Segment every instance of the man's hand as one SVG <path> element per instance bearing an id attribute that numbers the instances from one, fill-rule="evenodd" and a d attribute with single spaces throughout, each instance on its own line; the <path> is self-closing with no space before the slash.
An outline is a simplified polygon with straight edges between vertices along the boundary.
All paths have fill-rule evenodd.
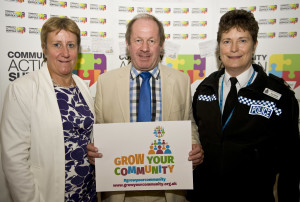
<path id="1" fill-rule="evenodd" d="M 201 145 L 199 144 L 193 144 L 192 147 L 192 151 L 189 152 L 189 156 L 188 160 L 193 162 L 193 166 L 194 168 L 203 162 L 204 156 L 204 152 Z"/>
<path id="2" fill-rule="evenodd" d="M 94 147 L 94 143 L 91 143 L 87 145 L 87 153 L 89 162 L 93 165 L 95 165 L 95 158 L 100 158 L 102 157 L 102 153 L 98 153 L 98 148 Z"/>

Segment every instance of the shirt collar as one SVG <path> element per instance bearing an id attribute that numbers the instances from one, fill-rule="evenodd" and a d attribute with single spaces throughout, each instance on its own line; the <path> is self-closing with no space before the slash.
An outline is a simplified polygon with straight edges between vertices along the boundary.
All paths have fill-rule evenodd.
<path id="1" fill-rule="evenodd" d="M 141 72 L 142 71 L 137 70 L 133 65 L 131 68 L 130 75 L 131 73 L 131 79 L 133 80 L 137 78 Z M 160 70 L 159 72 L 158 64 L 155 68 L 148 72 L 151 73 L 152 77 L 154 77 L 156 79 L 158 78 Z"/>
<path id="2" fill-rule="evenodd" d="M 249 68 L 244 72 L 236 77 L 238 81 L 237 85 L 238 84 L 241 87 L 245 87 L 247 84 L 254 70 L 253 66 L 251 64 L 250 68 Z M 231 76 L 228 74 L 226 70 L 225 71 L 225 75 L 224 82 L 225 80 L 225 85 L 231 85 L 230 80 L 229 80 Z"/>

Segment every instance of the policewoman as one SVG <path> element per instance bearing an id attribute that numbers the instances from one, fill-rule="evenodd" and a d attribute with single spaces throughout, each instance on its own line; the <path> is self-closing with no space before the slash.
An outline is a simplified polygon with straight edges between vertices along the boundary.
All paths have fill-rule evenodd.
<path id="1" fill-rule="evenodd" d="M 203 81 L 197 88 L 193 98 L 193 111 L 195 120 L 198 126 L 200 139 L 205 153 L 205 161 L 194 170 L 194 190 L 189 192 L 188 197 L 190 201 L 212 202 L 216 201 L 247 202 L 273 202 L 277 196 L 280 201 L 299 202 L 299 137 L 298 120 L 299 112 L 298 103 L 293 92 L 283 80 L 272 75 L 267 75 L 260 66 L 252 63 L 252 57 L 257 46 L 258 24 L 252 13 L 244 10 L 234 10 L 228 12 L 221 17 L 217 34 L 218 48 L 222 65 L 219 71 L 214 72 Z M 275 182 L 278 177 L 278 183 Z"/>

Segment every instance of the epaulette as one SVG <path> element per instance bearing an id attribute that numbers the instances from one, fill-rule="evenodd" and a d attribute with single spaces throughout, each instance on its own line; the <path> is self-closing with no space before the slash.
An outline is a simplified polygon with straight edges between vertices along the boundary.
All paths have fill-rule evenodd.
<path id="1" fill-rule="evenodd" d="M 291 88 L 291 87 L 285 80 L 270 73 L 269 76 L 272 80 L 273 79 L 281 84 L 285 85 L 288 89 L 294 93 L 294 92 Z"/>

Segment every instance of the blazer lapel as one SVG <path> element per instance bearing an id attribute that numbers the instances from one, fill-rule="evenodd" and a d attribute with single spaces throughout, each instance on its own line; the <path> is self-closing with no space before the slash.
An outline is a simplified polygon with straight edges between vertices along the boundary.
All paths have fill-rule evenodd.
<path id="1" fill-rule="evenodd" d="M 121 108 L 121 112 L 123 116 L 124 122 L 130 122 L 130 100 L 129 96 L 130 92 L 130 69 L 131 66 L 127 66 L 125 67 L 120 67 L 122 68 L 122 72 L 121 70 L 119 76 L 117 79 L 117 87 L 118 101 Z"/>
<path id="2" fill-rule="evenodd" d="M 170 113 L 173 100 L 174 82 L 175 82 L 173 78 L 171 77 L 170 73 L 167 68 L 169 68 L 170 67 L 165 67 L 160 64 L 159 67 L 160 67 L 161 79 L 161 85 L 162 103 L 162 121 L 167 121 L 169 118 Z"/>

